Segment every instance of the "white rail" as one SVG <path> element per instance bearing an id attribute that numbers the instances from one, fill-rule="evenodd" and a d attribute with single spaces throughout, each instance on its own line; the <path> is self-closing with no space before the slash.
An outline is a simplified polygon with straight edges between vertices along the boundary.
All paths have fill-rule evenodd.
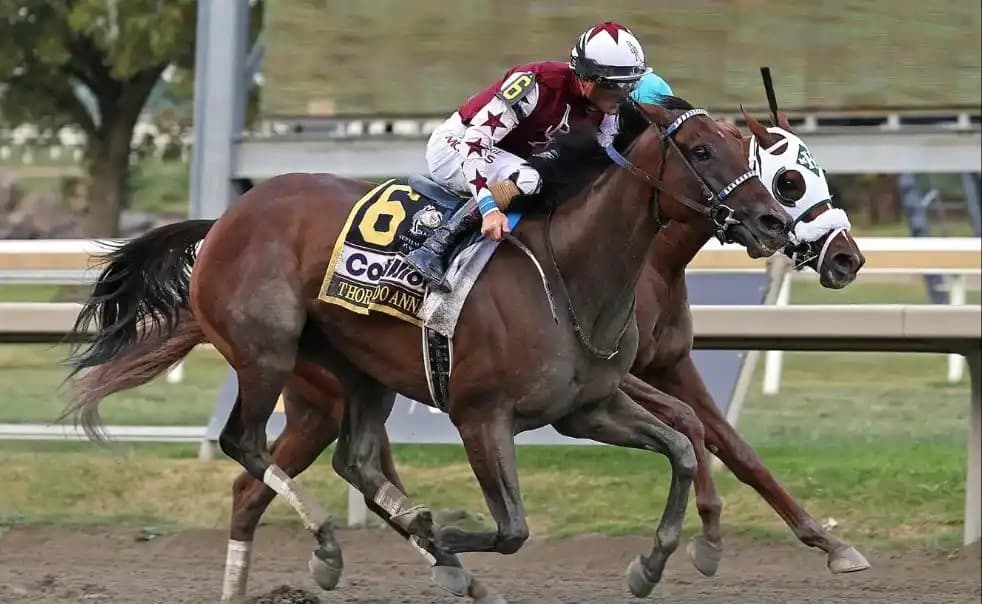
<path id="1" fill-rule="evenodd" d="M 965 542 L 969 543 L 982 536 L 982 408 L 980 366 L 980 344 L 982 340 L 982 306 L 886 305 L 850 305 L 828 306 L 799 305 L 782 307 L 750 306 L 696 306 L 692 308 L 696 346 L 702 348 L 821 350 L 913 351 L 963 354 L 968 360 L 972 384 L 971 390 L 964 532 Z M 0 308 L 0 341 L 17 342 L 60 340 L 74 322 L 80 305 L 67 303 L 1 303 Z M 0 426 L 0 438 L 50 438 L 58 435 L 55 428 Z M 153 440 L 165 437 L 164 428 L 115 428 L 120 440 Z M 190 436 L 204 437 L 204 428 L 173 428 L 174 433 L 165 435 L 177 442 L 190 442 Z M 363 511 L 353 504 L 348 510 L 357 521 Z M 126 430 L 146 430 L 143 435 Z M 61 437 L 71 437 L 70 431 Z"/>

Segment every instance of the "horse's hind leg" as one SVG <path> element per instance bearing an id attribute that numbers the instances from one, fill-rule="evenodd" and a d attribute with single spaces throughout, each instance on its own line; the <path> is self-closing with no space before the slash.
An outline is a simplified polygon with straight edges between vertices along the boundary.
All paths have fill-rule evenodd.
<path id="1" fill-rule="evenodd" d="M 635 403 L 623 391 L 617 390 L 614 395 L 600 403 L 577 410 L 553 425 L 560 433 L 579 438 L 587 438 L 610 444 L 659 452 L 668 457 L 672 467 L 672 477 L 666 507 L 659 524 L 653 549 L 648 557 L 639 556 L 629 566 L 627 572 L 628 586 L 636 597 L 645 597 L 659 581 L 668 558 L 677 547 L 683 524 L 689 490 L 696 471 L 696 462 L 691 445 L 685 436 L 673 430 Z"/>
<path id="2" fill-rule="evenodd" d="M 333 589 L 339 580 L 343 566 L 340 547 L 336 541 L 327 512 L 275 463 L 266 446 L 266 425 L 278 399 L 294 370 L 299 340 L 306 318 L 299 288 L 294 289 L 286 278 L 270 276 L 265 286 L 249 293 L 238 292 L 240 305 L 217 320 L 209 315 L 210 308 L 195 309 L 196 317 L 211 319 L 202 323 L 206 334 L 235 369 L 238 381 L 238 396 L 219 439 L 220 446 L 227 455 L 241 464 L 252 477 L 263 482 L 291 505 L 318 542 L 311 565 L 318 583 L 325 589 Z"/>
<path id="3" fill-rule="evenodd" d="M 286 419 L 285 428 L 272 447 L 273 460 L 288 476 L 294 477 L 304 471 L 337 436 L 340 426 L 340 407 L 335 418 L 331 414 L 332 409 L 317 406 L 289 385 L 283 393 Z M 222 603 L 239 603 L 245 600 L 251 550 L 255 531 L 261 517 L 276 494 L 260 480 L 256 479 L 248 472 L 243 472 L 233 483 L 233 497 L 230 536 L 222 592 Z"/>

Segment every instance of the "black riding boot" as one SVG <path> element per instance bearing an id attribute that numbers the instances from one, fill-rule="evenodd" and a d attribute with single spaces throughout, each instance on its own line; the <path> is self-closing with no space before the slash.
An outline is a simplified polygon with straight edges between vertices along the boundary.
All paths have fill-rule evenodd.
<path id="1" fill-rule="evenodd" d="M 450 287 L 444 278 L 450 253 L 481 221 L 481 215 L 475 200 L 471 199 L 463 204 L 446 223 L 442 224 L 423 242 L 421 246 L 406 256 L 405 261 L 421 275 L 434 288 L 444 292 L 450 292 Z"/>

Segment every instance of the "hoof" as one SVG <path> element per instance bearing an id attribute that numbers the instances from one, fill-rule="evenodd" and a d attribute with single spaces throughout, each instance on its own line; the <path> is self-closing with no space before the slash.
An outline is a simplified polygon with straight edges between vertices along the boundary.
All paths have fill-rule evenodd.
<path id="1" fill-rule="evenodd" d="M 840 574 L 864 571 L 870 568 L 871 566 L 867 559 L 852 546 L 847 546 L 829 554 L 828 563 L 829 570 L 834 574 Z"/>
<path id="2" fill-rule="evenodd" d="M 431 579 L 437 586 L 458 597 L 463 597 L 467 595 L 472 581 L 472 575 L 466 570 L 460 567 L 444 566 L 434 566 L 431 570 Z"/>
<path id="3" fill-rule="evenodd" d="M 315 550 L 313 553 L 309 562 L 309 571 L 315 582 L 323 589 L 327 591 L 331 591 L 337 587 L 342 573 L 343 563 L 341 556 L 340 551 L 332 555 L 325 554 L 320 550 Z"/>
<path id="4" fill-rule="evenodd" d="M 478 579 L 472 578 L 470 586 L 467 595 L 472 599 L 474 604 L 508 604 L 504 598 L 483 585 Z"/>
<path id="5" fill-rule="evenodd" d="M 637 556 L 628 566 L 626 572 L 628 587 L 632 594 L 638 598 L 642 598 L 648 596 L 654 588 L 655 583 L 649 580 L 647 576 L 641 560 L 641 556 Z"/>
<path id="6" fill-rule="evenodd" d="M 721 544 L 715 544 L 711 542 L 703 535 L 696 535 L 687 545 L 686 549 L 689 556 L 697 570 L 703 575 L 708 577 L 716 575 L 722 554 L 722 548 Z"/>

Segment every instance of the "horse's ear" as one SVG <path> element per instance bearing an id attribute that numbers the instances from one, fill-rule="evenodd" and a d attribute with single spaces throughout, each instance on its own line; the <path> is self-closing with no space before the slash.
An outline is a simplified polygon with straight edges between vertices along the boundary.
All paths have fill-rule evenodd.
<path id="1" fill-rule="evenodd" d="M 749 152 L 750 141 L 749 136 L 745 138 L 740 130 L 733 121 L 727 118 L 720 118 L 715 120 L 721 131 L 726 135 L 731 137 L 740 143 L 745 155 Z"/>
<path id="2" fill-rule="evenodd" d="M 792 129 L 785 113 L 780 111 L 779 111 L 777 115 L 777 126 L 789 132 L 792 132 Z"/>
<path id="3" fill-rule="evenodd" d="M 657 124 L 664 127 L 671 123 L 673 118 L 667 109 L 661 105 L 657 104 L 639 103 L 641 110 L 645 113 Z"/>
<path id="4" fill-rule="evenodd" d="M 719 118 L 715 120 L 717 124 L 723 132 L 737 139 L 743 138 L 742 133 L 733 121 L 727 118 Z"/>
<path id="5" fill-rule="evenodd" d="M 753 135 L 757 137 L 763 147 L 768 147 L 772 145 L 774 141 L 772 136 L 762 124 L 750 115 L 747 112 L 741 104 L 741 110 L 742 112 L 748 127 Z"/>

